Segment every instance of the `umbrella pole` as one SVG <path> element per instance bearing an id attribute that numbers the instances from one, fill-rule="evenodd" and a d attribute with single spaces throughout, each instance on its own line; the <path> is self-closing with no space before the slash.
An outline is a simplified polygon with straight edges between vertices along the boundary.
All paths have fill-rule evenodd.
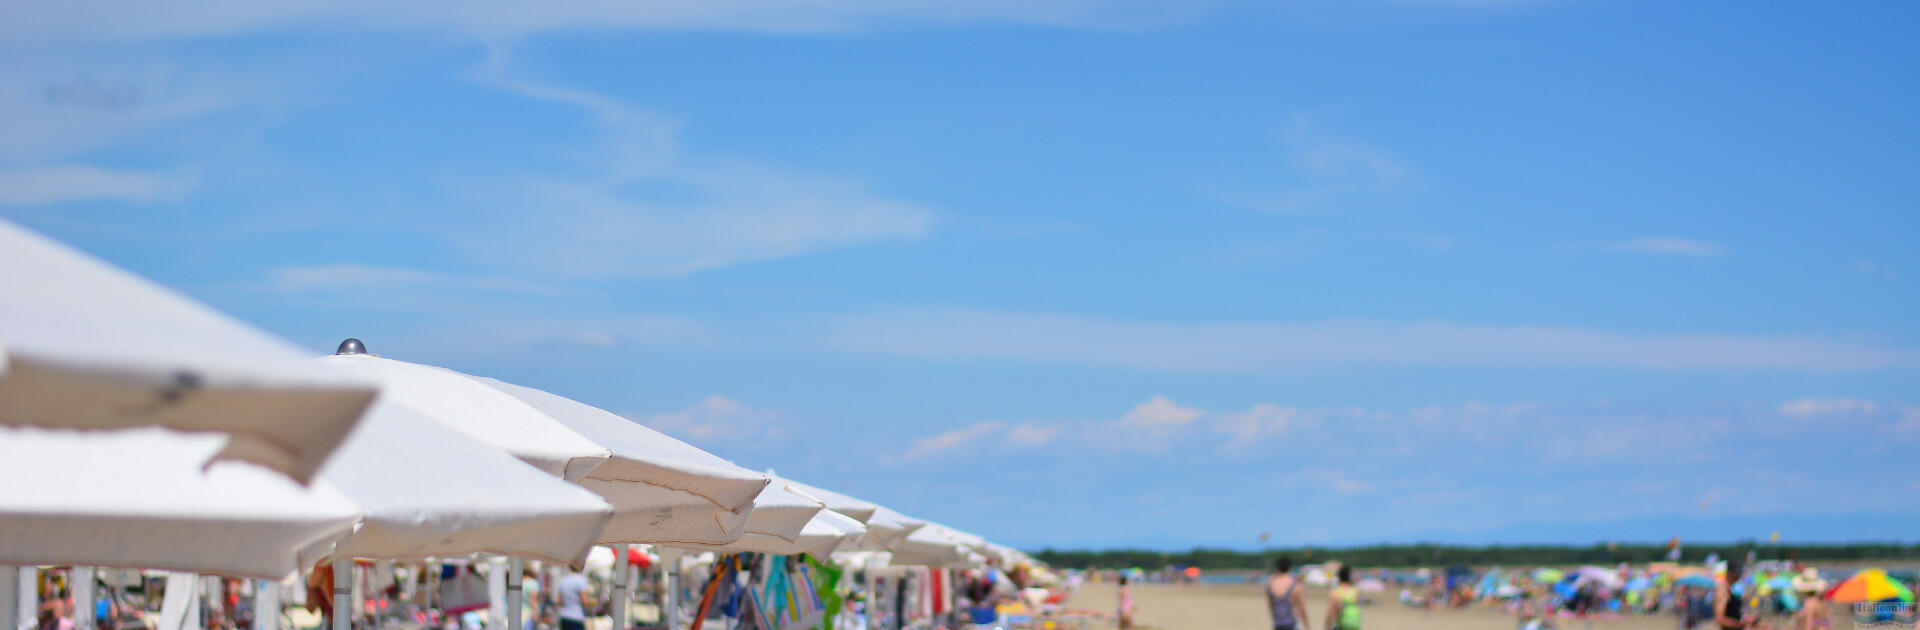
<path id="1" fill-rule="evenodd" d="M 352 596 L 352 577 L 355 565 L 351 558 L 337 557 L 333 560 L 332 591 L 332 630 L 352 630 L 353 605 Z"/>
<path id="2" fill-rule="evenodd" d="M 70 591 L 74 604 L 72 619 L 76 630 L 95 630 L 95 609 L 94 568 L 89 566 L 75 566 L 71 571 Z"/>
<path id="3" fill-rule="evenodd" d="M 278 624 L 282 608 L 281 603 L 281 585 L 278 581 L 266 580 L 256 580 L 256 586 L 254 612 L 254 630 L 278 630 Z"/>
<path id="4" fill-rule="evenodd" d="M 864 628 L 878 630 L 879 608 L 880 600 L 878 592 L 879 584 L 878 572 L 874 564 L 874 558 L 870 557 L 865 563 L 865 576 L 867 584 L 865 606 L 863 612 L 865 616 Z"/>
<path id="5" fill-rule="evenodd" d="M 627 613 L 629 608 L 627 570 L 628 556 L 630 545 L 626 543 L 622 543 L 615 546 L 615 559 L 613 569 L 614 590 L 611 614 L 612 630 L 628 630 Z"/>
<path id="6" fill-rule="evenodd" d="M 507 617 L 506 630 L 524 630 L 522 619 L 523 560 L 517 557 L 508 559 L 506 579 L 506 613 Z"/>
<path id="7" fill-rule="evenodd" d="M 679 555 L 674 553 L 670 559 L 667 554 L 661 553 L 666 587 L 661 604 L 661 627 L 667 630 L 673 630 L 677 625 L 680 603 L 680 590 Z"/>
<path id="8" fill-rule="evenodd" d="M 10 565 L 0 565 L 0 623 L 5 623 L 17 627 L 23 627 L 19 618 L 21 609 L 18 588 L 20 574 L 17 567 Z"/>

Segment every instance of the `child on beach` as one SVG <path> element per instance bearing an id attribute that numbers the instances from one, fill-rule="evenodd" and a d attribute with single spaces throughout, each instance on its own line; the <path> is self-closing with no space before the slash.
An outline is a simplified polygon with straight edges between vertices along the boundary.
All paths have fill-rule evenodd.
<path id="1" fill-rule="evenodd" d="M 1119 630 L 1133 630 L 1133 619 L 1134 605 L 1127 575 L 1121 575 L 1118 582 L 1119 586 L 1118 626 Z"/>

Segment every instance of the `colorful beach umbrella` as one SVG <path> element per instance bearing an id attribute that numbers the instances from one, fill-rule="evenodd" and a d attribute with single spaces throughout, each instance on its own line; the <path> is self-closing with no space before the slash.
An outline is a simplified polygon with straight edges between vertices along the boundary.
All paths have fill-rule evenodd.
<path id="1" fill-rule="evenodd" d="M 1544 568 L 1536 570 L 1533 574 L 1533 578 L 1537 581 L 1544 582 L 1559 582 L 1565 577 L 1565 573 L 1557 569 Z"/>
<path id="2" fill-rule="evenodd" d="M 1710 576 L 1702 574 L 1696 574 L 1678 578 L 1674 583 L 1679 586 L 1687 587 L 1708 588 L 1712 588 L 1716 586 L 1715 580 Z"/>
<path id="3" fill-rule="evenodd" d="M 1906 586 L 1889 578 L 1883 569 L 1871 568 L 1858 573 L 1837 585 L 1826 593 L 1827 598 L 1837 603 L 1877 602 L 1892 600 L 1907 602 L 1914 602 L 1914 594 Z"/>

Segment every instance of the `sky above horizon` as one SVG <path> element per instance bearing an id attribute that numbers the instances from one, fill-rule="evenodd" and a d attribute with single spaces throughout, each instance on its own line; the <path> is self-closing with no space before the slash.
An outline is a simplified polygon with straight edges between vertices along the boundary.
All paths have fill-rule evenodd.
<path id="1" fill-rule="evenodd" d="M 354 336 L 376 353 L 536 386 L 623 414 L 729 458 L 1023 547 L 1155 547 L 1332 544 L 1423 538 L 1509 543 L 1612 522 L 1712 539 L 1761 538 L 1776 514 L 1789 541 L 1862 536 L 1818 517 L 1916 523 L 1920 430 L 1920 44 L 1916 3 L 1690 5 L 1559 0 L 1424 0 L 1156 3 L 1130 1 L 457 3 L 430 0 L 397 7 L 374 3 L 12 4 L 0 10 L 0 213 L 323 353 Z"/>

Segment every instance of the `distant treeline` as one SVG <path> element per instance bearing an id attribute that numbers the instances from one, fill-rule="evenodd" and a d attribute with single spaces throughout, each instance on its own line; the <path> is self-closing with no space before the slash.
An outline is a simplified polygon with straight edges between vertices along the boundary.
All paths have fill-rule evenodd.
<path id="1" fill-rule="evenodd" d="M 1584 546 L 1556 545 L 1490 546 L 1465 546 L 1430 544 L 1381 545 L 1332 548 L 1299 547 L 1252 551 L 1217 548 L 1201 548 L 1172 552 L 1138 549 L 1104 550 L 1068 550 L 1044 549 L 1032 555 L 1052 566 L 1071 568 L 1117 568 L 1138 567 L 1153 569 L 1169 566 L 1197 566 L 1204 570 L 1267 569 L 1279 555 L 1290 555 L 1297 564 L 1337 560 L 1358 567 L 1428 567 L 1450 565 L 1559 565 L 1631 563 L 1639 564 L 1667 559 L 1668 549 L 1665 544 L 1619 544 Z M 1751 549 L 1761 559 L 1794 559 L 1806 561 L 1864 561 L 1920 558 L 1920 544 L 1864 543 L 1802 545 L 1780 545 L 1751 541 L 1722 544 L 1686 543 L 1682 548 L 1682 562 L 1701 562 L 1710 554 L 1726 557 L 1744 557 Z"/>

